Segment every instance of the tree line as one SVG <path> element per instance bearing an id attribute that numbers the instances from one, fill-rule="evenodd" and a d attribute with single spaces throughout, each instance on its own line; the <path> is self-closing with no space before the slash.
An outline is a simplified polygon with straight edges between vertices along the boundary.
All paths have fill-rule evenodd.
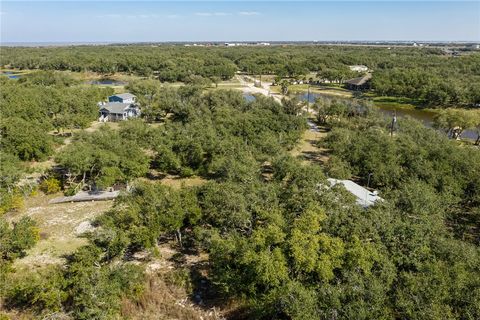
<path id="1" fill-rule="evenodd" d="M 50 48 L 4 48 L 0 61 L 0 65 L 22 69 L 67 70 L 76 71 L 91 71 L 107 74 L 120 72 L 158 78 L 162 82 L 187 81 L 192 74 L 206 78 L 226 80 L 232 78 L 237 70 L 253 75 L 270 74 L 282 78 L 289 77 L 311 79 L 315 78 L 341 83 L 347 79 L 362 75 L 349 69 L 350 65 L 364 65 L 373 71 L 372 89 L 375 94 L 410 98 L 432 107 L 448 107 L 471 106 L 478 107 L 480 100 L 479 91 L 480 75 L 480 54 L 473 52 L 455 57 L 447 55 L 439 49 L 427 48 L 334 47 L 328 46 L 275 46 L 267 48 L 249 47 L 228 48 L 214 47 L 186 47 L 170 45 L 150 46 L 135 45 L 129 46 L 115 46 L 85 46 Z"/>

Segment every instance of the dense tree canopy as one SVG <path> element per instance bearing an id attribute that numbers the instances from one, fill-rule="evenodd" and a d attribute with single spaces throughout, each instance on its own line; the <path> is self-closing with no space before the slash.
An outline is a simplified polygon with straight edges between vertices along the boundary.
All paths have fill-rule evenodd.
<path id="1" fill-rule="evenodd" d="M 24 77 L 19 82 L 1 78 L 0 109 L 1 117 L 0 128 L 2 149 L 17 156 L 23 160 L 42 160 L 52 153 L 53 141 L 48 132 L 54 129 L 58 131 L 67 129 L 82 128 L 88 127 L 98 116 L 97 102 L 103 100 L 112 90 L 81 86 L 70 86 L 74 82 L 70 78 L 50 72 L 38 72 Z"/>
<path id="2" fill-rule="evenodd" d="M 338 78 L 349 64 L 366 64 L 379 75 L 373 86 L 384 94 L 408 95 L 404 87 L 389 91 L 388 87 L 398 81 L 416 91 L 437 83 L 435 76 L 458 80 L 459 71 L 475 81 L 477 54 L 452 59 L 435 50 L 339 48 L 336 55 L 327 47 L 299 47 L 229 50 L 225 48 L 202 48 L 116 46 L 63 48 L 8 49 L 1 60 L 15 67 L 157 74 L 162 80 L 191 82 L 178 88 L 163 87 L 156 79 L 129 83 L 129 89 L 139 97 L 144 118 L 91 130 L 79 130 L 55 155 L 56 169 L 65 187 L 105 187 L 128 182 L 133 188 L 116 199 L 112 208 L 92 222 L 94 227 L 86 236 L 89 243 L 66 257 L 65 265 L 12 273 L 12 262 L 35 244 L 39 232 L 29 217 L 10 225 L 3 217 L 0 221 L 0 264 L 2 308 L 25 310 L 38 317 L 64 314 L 76 319 L 120 318 L 122 298 L 144 304 L 140 297 L 144 280 L 143 265 L 133 254 L 143 252 L 146 258 L 157 255 L 159 242 L 170 241 L 178 252 L 200 253 L 206 256 L 204 280 L 218 300 L 239 306 L 246 319 L 480 319 L 480 157 L 477 146 L 460 143 L 411 119 L 399 119 L 394 128 L 364 100 L 319 99 L 314 106 L 316 121 L 329 132 L 319 144 L 330 157 L 326 165 L 297 159 L 290 155 L 308 124 L 301 104 L 294 98 L 279 102 L 261 95 L 248 102 L 240 92 L 225 90 L 204 91 L 203 84 L 213 77 L 230 78 L 236 69 L 251 73 L 272 73 L 294 77 L 311 71 Z M 29 75 L 20 81 L 0 80 L 7 90 L 2 90 L 0 104 L 3 116 L 1 121 L 0 192 L 13 195 L 23 174 L 22 160 L 42 160 L 53 153 L 54 131 L 85 127 L 97 117 L 96 103 L 112 91 L 88 87 L 58 73 L 46 72 Z M 383 199 L 367 209 L 357 205 L 356 198 L 341 186 L 330 187 L 326 177 L 351 179 L 380 191 Z M 438 128 L 448 131 L 479 125 L 467 111 L 458 110 L 441 112 L 435 121 Z M 196 186 L 174 188 L 164 185 L 162 178 L 167 174 L 183 177 L 199 175 L 202 183 Z M 468 92 L 466 83 L 445 90 L 449 95 L 446 103 L 468 103 L 458 92 Z M 430 75 L 405 76 L 413 66 L 431 67 Z M 443 75 L 443 67 L 452 71 Z"/>
<path id="3" fill-rule="evenodd" d="M 169 82 L 180 81 L 190 82 L 197 77 L 225 80 L 232 78 L 237 70 L 251 74 L 273 74 L 279 77 L 291 77 L 301 79 L 308 79 L 316 75 L 319 79 L 340 83 L 359 74 L 350 70 L 348 65 L 364 65 L 373 71 L 373 89 L 375 94 L 408 97 L 433 107 L 444 106 L 478 105 L 480 101 L 480 54 L 472 52 L 459 56 L 452 56 L 436 48 L 369 47 L 305 46 L 237 47 L 233 48 L 211 47 L 187 47 L 171 45 L 148 46 L 136 45 L 126 46 L 113 45 L 109 46 L 82 46 L 63 48 L 3 48 L 0 65 L 23 69 L 66 70 L 77 71 L 93 71 L 105 74 L 117 72 L 132 73 L 144 76 L 154 76 L 160 80 Z"/>
<path id="4" fill-rule="evenodd" d="M 229 152 L 215 136 L 222 133 L 224 138 L 242 137 L 245 151 L 254 148 L 258 154 L 246 165 L 240 152 L 234 148 L 235 157 L 230 158 L 226 177 L 212 175 L 217 179 L 200 186 L 177 190 L 152 182 L 137 184 L 132 193 L 119 199 L 112 210 L 96 221 L 100 227 L 92 236 L 93 243 L 103 250 L 106 259 L 124 258 L 139 250 L 154 250 L 160 237 L 174 237 L 180 246 L 209 253 L 209 279 L 220 293 L 245 302 L 249 318 L 326 319 L 333 317 L 344 319 L 398 318 L 419 319 L 476 319 L 480 314 L 478 300 L 480 296 L 480 254 L 477 233 L 480 177 L 478 150 L 468 147 L 460 147 L 438 133 L 410 120 L 401 120 L 392 137 L 385 121 L 363 104 L 334 102 L 335 122 L 327 121 L 333 128 L 324 143 L 361 184 L 371 174 L 370 185 L 382 190 L 384 201 L 367 209 L 357 206 L 354 197 L 341 187 L 329 188 L 322 168 L 316 165 L 302 164 L 287 153 L 290 144 L 279 144 L 281 135 L 275 135 L 276 153 L 270 153 L 243 131 L 230 130 L 227 110 L 233 107 L 238 114 L 249 113 L 253 105 L 241 103 L 237 107 L 232 96 L 218 101 L 230 101 L 230 107 L 210 103 L 213 99 L 228 93 L 213 93 L 195 99 L 206 99 L 208 108 L 185 113 L 164 126 L 169 133 L 175 124 L 183 128 L 196 123 L 198 114 L 202 114 L 205 129 L 195 126 L 198 148 L 193 145 L 183 149 L 172 144 L 170 156 L 179 157 L 173 163 L 196 170 L 203 168 L 206 154 L 201 140 L 208 138 L 209 144 L 226 150 L 222 157 L 228 157 Z M 280 111 L 271 115 L 266 111 L 278 104 L 260 99 L 257 105 L 257 110 L 267 109 L 255 117 L 253 128 L 263 128 L 262 118 L 273 120 L 284 117 Z M 160 141 L 181 140 L 177 134 L 168 140 L 162 128 Z M 226 126 L 220 126 L 214 115 L 221 112 Z M 268 176 L 263 160 L 269 162 Z M 220 157 L 214 153 L 206 159 Z M 327 174 L 335 174 L 336 170 L 328 170 Z"/>
<path id="5" fill-rule="evenodd" d="M 85 133 L 76 136 L 74 142 L 65 148 L 57 155 L 56 160 L 59 164 L 67 170 L 66 177 L 68 177 L 70 183 L 80 180 L 84 183 L 88 182 L 92 185 L 100 187 L 108 187 L 118 182 L 128 182 L 135 178 L 145 175 L 149 167 L 149 159 L 143 150 L 133 141 L 121 137 L 119 133 L 107 128 L 103 128 L 100 130 L 91 134 Z"/>
<path id="6" fill-rule="evenodd" d="M 80 84 L 71 77 L 67 75 L 51 71 L 40 71 L 28 74 L 17 80 L 11 80 L 6 77 L 0 78 L 0 139 L 0 166 L 2 174 L 0 185 L 0 213 L 19 207 L 22 202 L 21 190 L 15 185 L 20 179 L 25 168 L 19 160 L 26 161 L 43 161 L 53 154 L 55 147 L 55 139 L 52 131 L 63 134 L 65 130 L 79 129 L 88 127 L 98 116 L 98 108 L 96 104 L 112 93 L 112 89 L 102 89 Z"/>

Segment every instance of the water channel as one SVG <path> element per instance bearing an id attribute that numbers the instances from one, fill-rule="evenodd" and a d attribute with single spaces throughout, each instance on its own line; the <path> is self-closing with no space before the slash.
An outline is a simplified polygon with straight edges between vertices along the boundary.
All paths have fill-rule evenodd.
<path id="1" fill-rule="evenodd" d="M 395 112 L 398 118 L 407 117 L 407 116 L 422 122 L 425 126 L 429 127 L 433 127 L 433 121 L 435 114 L 435 112 L 431 110 L 424 110 L 412 108 L 405 108 L 395 104 L 383 103 L 374 105 L 379 111 L 382 114 L 386 117 L 392 117 L 393 112 Z M 310 100 L 311 103 L 314 103 L 316 99 L 323 95 L 316 93 L 310 93 L 310 97 L 307 93 L 303 93 L 298 96 L 299 100 L 305 101 Z M 473 139 L 477 139 L 477 133 L 473 130 L 465 130 L 462 134 L 463 138 Z"/>

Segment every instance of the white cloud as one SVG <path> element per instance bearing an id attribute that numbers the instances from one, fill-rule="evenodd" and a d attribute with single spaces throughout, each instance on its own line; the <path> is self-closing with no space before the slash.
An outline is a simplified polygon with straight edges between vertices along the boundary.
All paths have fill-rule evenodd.
<path id="1" fill-rule="evenodd" d="M 231 15 L 231 13 L 221 12 L 198 12 L 194 14 L 198 16 L 227 16 Z"/>
<path id="2" fill-rule="evenodd" d="M 120 14 L 106 14 L 102 15 L 98 15 L 95 17 L 103 19 L 116 18 L 122 18 L 122 15 Z"/>
<path id="3" fill-rule="evenodd" d="M 167 18 L 176 18 L 180 17 L 180 15 L 172 14 L 168 15 L 150 14 L 126 14 L 128 15 L 122 14 L 106 14 L 102 15 L 97 15 L 96 18 L 105 19 L 126 19 L 124 18 L 133 19 L 144 19 Z"/>
<path id="4" fill-rule="evenodd" d="M 261 14 L 260 12 L 252 11 L 242 11 L 238 12 L 239 15 L 246 16 L 256 16 Z"/>

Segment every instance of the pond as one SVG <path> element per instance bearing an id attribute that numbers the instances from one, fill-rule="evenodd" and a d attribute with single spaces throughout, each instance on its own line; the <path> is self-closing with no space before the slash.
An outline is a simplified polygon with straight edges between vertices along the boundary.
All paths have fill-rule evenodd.
<path id="1" fill-rule="evenodd" d="M 5 75 L 6 76 L 10 79 L 17 79 L 21 77 L 21 74 L 17 74 L 11 71 L 3 71 L 1 72 L 0 73 L 1 75 Z"/>
<path id="2" fill-rule="evenodd" d="M 244 99 L 248 102 L 252 102 L 255 101 L 256 97 L 255 99 L 255 96 L 249 93 L 244 93 L 243 95 Z"/>
<path id="3" fill-rule="evenodd" d="M 128 83 L 124 81 L 120 81 L 112 79 L 101 79 L 99 80 L 93 80 L 87 81 L 87 84 L 98 85 L 119 86 L 122 86 L 127 84 Z"/>
<path id="4" fill-rule="evenodd" d="M 422 122 L 425 126 L 429 127 L 433 127 L 433 120 L 436 113 L 431 110 L 424 110 L 412 108 L 405 108 L 398 105 L 394 103 L 383 102 L 381 103 L 376 103 L 375 106 L 379 111 L 382 114 L 386 117 L 391 118 L 394 111 L 399 119 L 408 116 L 412 118 Z M 316 99 L 323 95 L 316 93 L 310 93 L 310 97 L 307 92 L 299 95 L 298 94 L 298 98 L 303 101 L 307 101 L 308 100 L 312 103 L 314 103 Z M 465 130 L 462 134 L 463 138 L 473 139 L 477 139 L 477 133 L 473 130 Z"/>

